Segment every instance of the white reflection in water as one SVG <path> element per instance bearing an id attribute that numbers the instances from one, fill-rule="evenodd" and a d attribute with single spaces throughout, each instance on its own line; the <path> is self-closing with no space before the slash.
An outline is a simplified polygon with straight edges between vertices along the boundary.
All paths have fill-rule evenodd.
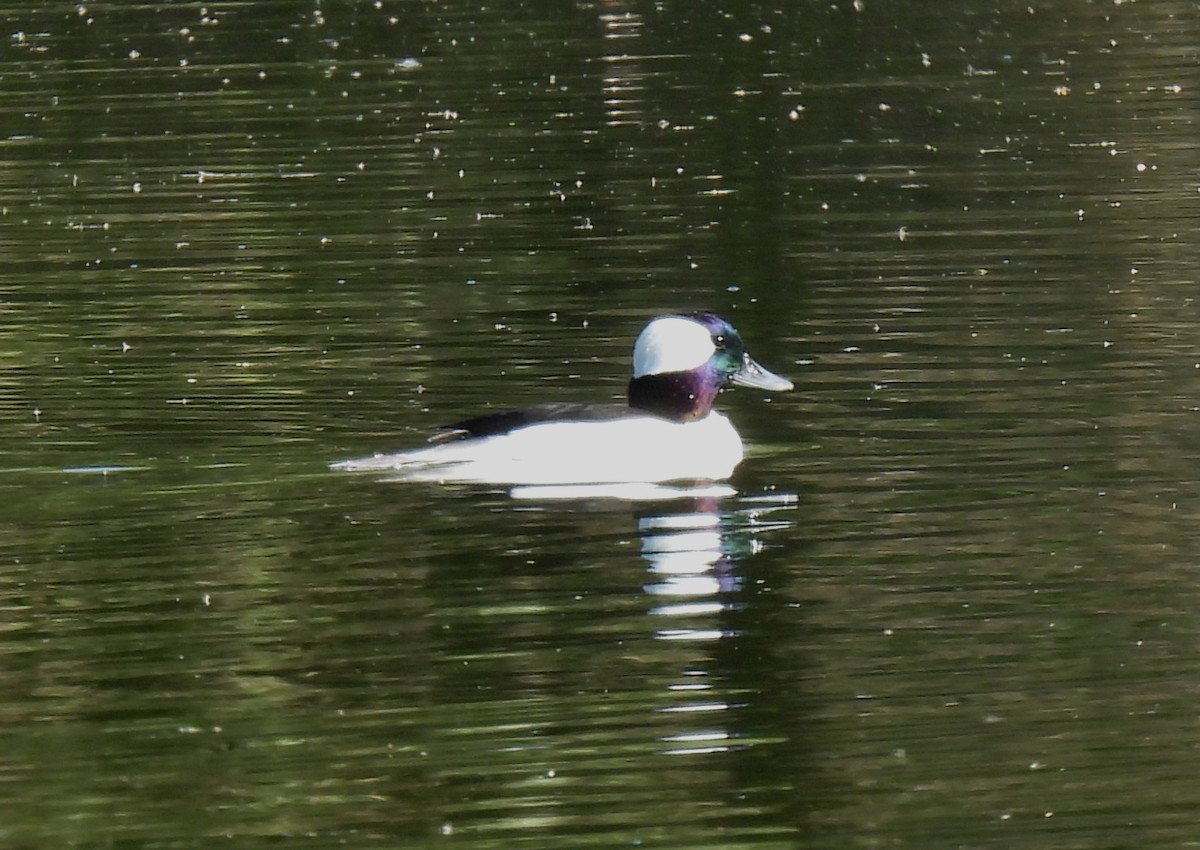
<path id="1" fill-rule="evenodd" d="M 596 484 L 519 485 L 512 488 L 509 493 L 514 499 L 540 501 L 567 501 L 593 499 L 609 499 L 631 502 L 655 501 L 675 499 L 716 499 L 736 495 L 737 491 L 727 485 L 714 483 L 700 486 L 679 486 L 646 482 L 627 482 L 626 483 Z"/>
<path id="2" fill-rule="evenodd" d="M 603 60 L 607 65 L 604 80 L 604 102 L 608 126 L 618 126 L 628 124 L 639 125 L 644 97 L 643 75 L 636 51 L 631 52 L 629 45 L 618 43 L 638 39 L 641 35 L 644 22 L 641 15 L 626 11 L 601 16 L 605 31 L 604 37 L 612 43 L 613 50 L 604 56 Z"/>
<path id="3" fill-rule="evenodd" d="M 692 641 L 710 641 L 719 639 L 727 635 L 723 631 L 717 630 L 689 629 L 666 629 L 658 631 L 656 636 L 663 640 Z"/>
<path id="4" fill-rule="evenodd" d="M 654 636 L 663 641 L 709 643 L 739 636 L 736 630 L 722 627 L 718 619 L 732 606 L 729 595 L 740 587 L 739 562 L 763 549 L 762 532 L 789 526 L 790 521 L 767 516 L 797 506 L 794 494 L 776 494 L 740 500 L 742 506 L 731 508 L 718 499 L 697 498 L 687 503 L 674 503 L 682 510 L 640 517 L 641 551 L 655 580 L 644 586 L 647 593 L 661 602 L 650 610 L 651 615 L 671 618 L 671 626 L 658 629 Z M 710 722 L 737 705 L 720 698 L 720 688 L 707 680 L 708 672 L 694 667 L 681 672 L 683 680 L 666 685 L 674 701 L 658 710 L 664 714 L 704 717 Z M 662 735 L 663 755 L 703 755 L 725 752 L 736 745 L 737 733 L 707 724 L 703 727 Z"/>
<path id="5" fill-rule="evenodd" d="M 650 572 L 660 580 L 644 587 L 651 595 L 672 598 L 670 602 L 651 610 L 656 615 L 678 616 L 720 612 L 726 605 L 715 599 L 704 599 L 738 587 L 738 578 L 734 565 L 736 558 L 761 551 L 763 543 L 756 537 L 760 532 L 788 526 L 791 522 L 763 519 L 764 514 L 795 506 L 796 498 L 792 493 L 744 499 L 748 507 L 721 511 L 717 499 L 694 499 L 691 511 L 642 517 L 639 521 L 642 556 L 650 563 Z M 661 636 L 679 640 L 678 634 L 663 632 Z M 688 601 L 676 601 L 685 596 Z"/>

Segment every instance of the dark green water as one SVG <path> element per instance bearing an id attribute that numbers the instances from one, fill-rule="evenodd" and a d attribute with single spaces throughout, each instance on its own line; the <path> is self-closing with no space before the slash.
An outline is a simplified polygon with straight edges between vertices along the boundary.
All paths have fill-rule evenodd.
<path id="1" fill-rule="evenodd" d="M 1200 844 L 1199 499 L 1200 76 L 1197 2 L 899 3 L 413 3 L 10 4 L 0 9 L 0 252 L 0 470 L 0 843 L 7 847 L 253 847 L 1169 848 Z M 500 489 L 390 485 L 327 471 L 328 461 L 418 444 L 430 428 L 481 409 L 548 400 L 607 400 L 623 393 L 633 337 L 650 315 L 700 307 L 728 316 L 761 362 L 798 383 L 791 396 L 734 390 L 721 403 L 752 448 L 731 498 L 657 504 L 516 499 Z"/>

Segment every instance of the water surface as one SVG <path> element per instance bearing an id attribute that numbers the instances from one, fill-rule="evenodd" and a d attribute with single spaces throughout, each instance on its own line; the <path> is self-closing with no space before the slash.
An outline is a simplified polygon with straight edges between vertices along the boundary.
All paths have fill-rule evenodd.
<path id="1" fill-rule="evenodd" d="M 12 846 L 124 846 L 805 847 L 1189 847 L 1197 841 L 1197 454 L 1197 95 L 1196 3 L 966 3 L 932 13 L 869 2 L 779 7 L 708 4 L 244 3 L 2 7 L 0 190 L 0 407 L 10 426 L 3 445 L 0 836 Z M 791 396 L 735 389 L 720 401 L 752 449 L 726 496 L 659 501 L 554 500 L 487 487 L 400 486 L 329 472 L 328 461 L 418 444 L 432 427 L 481 410 L 546 400 L 610 400 L 623 394 L 633 336 L 655 313 L 702 307 L 732 319 L 761 363 L 797 381 Z"/>

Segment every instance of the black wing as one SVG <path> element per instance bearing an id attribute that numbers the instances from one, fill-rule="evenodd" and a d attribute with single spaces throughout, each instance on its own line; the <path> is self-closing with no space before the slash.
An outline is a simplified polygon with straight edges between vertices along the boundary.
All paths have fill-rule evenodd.
<path id="1" fill-rule="evenodd" d="M 430 438 L 431 441 L 457 440 L 479 438 L 507 433 L 522 427 L 548 421 L 606 421 L 633 415 L 645 416 L 646 412 L 634 410 L 624 405 L 609 404 L 549 403 L 529 407 L 477 416 L 446 426 Z"/>

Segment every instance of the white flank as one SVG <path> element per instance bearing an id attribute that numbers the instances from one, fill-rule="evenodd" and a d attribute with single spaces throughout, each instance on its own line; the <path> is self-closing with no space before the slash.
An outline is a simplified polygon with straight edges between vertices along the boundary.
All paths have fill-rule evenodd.
<path id="1" fill-rule="evenodd" d="M 413 451 L 339 462 L 332 467 L 343 471 L 394 472 L 393 478 L 417 481 L 466 482 L 543 485 L 720 480 L 727 478 L 744 456 L 741 441 L 728 419 L 715 411 L 697 422 L 679 423 L 648 416 L 589 422 L 554 422 L 531 425 L 509 433 L 486 438 L 451 442 Z"/>

